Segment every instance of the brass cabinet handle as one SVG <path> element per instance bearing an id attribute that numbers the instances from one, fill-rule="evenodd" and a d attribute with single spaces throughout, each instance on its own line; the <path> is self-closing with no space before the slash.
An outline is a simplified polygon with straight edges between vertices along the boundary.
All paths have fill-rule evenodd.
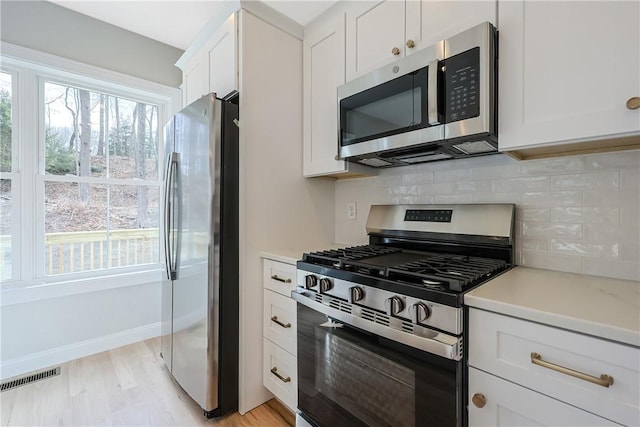
<path id="1" fill-rule="evenodd" d="M 396 56 L 400 54 L 400 49 L 397 47 L 393 47 L 392 51 L 390 52 L 395 56 Z"/>
<path id="2" fill-rule="evenodd" d="M 291 378 L 287 376 L 286 378 L 280 375 L 277 371 L 277 367 L 274 367 L 269 371 L 281 380 L 282 382 L 287 383 L 291 381 Z"/>
<path id="3" fill-rule="evenodd" d="M 634 110 L 640 108 L 640 97 L 631 97 L 626 103 L 626 107 L 631 110 Z"/>
<path id="4" fill-rule="evenodd" d="M 415 42 L 413 40 L 409 39 L 410 40 L 407 40 L 406 44 L 407 48 L 414 48 L 415 46 Z"/>
<path id="5" fill-rule="evenodd" d="M 587 374 L 542 360 L 542 356 L 538 353 L 532 352 L 530 356 L 531 358 L 531 363 L 556 371 L 568 375 L 593 383 L 607 388 L 614 384 L 614 378 L 606 374 L 602 374 L 598 377 Z"/>
<path id="6" fill-rule="evenodd" d="M 278 320 L 277 316 L 273 316 L 272 318 L 271 316 L 271 321 L 278 324 L 279 325 L 284 328 L 291 328 L 291 324 L 289 323 L 283 323 L 279 320 Z"/>
<path id="7" fill-rule="evenodd" d="M 472 401 L 475 406 L 479 408 L 483 408 L 486 404 L 486 399 L 484 395 L 479 393 L 475 393 L 472 398 Z"/>
<path id="8" fill-rule="evenodd" d="M 271 278 L 271 279 L 284 283 L 290 283 L 293 281 L 290 278 L 286 279 L 281 278 L 276 275 L 272 275 Z"/>

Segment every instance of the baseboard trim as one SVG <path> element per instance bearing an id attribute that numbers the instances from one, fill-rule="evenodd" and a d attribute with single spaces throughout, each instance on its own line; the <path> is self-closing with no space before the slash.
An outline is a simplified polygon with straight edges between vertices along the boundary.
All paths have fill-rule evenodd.
<path id="1" fill-rule="evenodd" d="M 140 341 L 159 336 L 161 329 L 161 322 L 155 323 L 100 337 L 67 345 L 9 360 L 0 364 L 0 380 L 10 378 L 30 372 L 46 368 L 53 365 L 59 364 Z"/>

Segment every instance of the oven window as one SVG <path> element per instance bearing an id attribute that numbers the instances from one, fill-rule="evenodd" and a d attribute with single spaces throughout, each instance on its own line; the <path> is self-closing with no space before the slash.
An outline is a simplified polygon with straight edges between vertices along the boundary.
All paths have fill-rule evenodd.
<path id="1" fill-rule="evenodd" d="M 298 408 L 320 427 L 356 426 L 387 427 L 411 427 L 423 425 L 427 419 L 432 425 L 455 426 L 461 424 L 462 393 L 457 392 L 461 383 L 462 363 L 446 359 L 408 347 L 331 320 L 326 316 L 298 303 Z"/>
<path id="2" fill-rule="evenodd" d="M 425 127 L 428 125 L 427 118 L 427 66 L 413 72 L 341 100 L 340 105 L 341 142 L 343 146 Z"/>

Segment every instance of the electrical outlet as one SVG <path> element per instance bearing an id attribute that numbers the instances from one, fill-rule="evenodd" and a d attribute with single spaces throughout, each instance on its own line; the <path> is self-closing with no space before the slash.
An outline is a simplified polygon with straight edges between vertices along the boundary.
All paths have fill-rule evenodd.
<path id="1" fill-rule="evenodd" d="M 347 204 L 347 215 L 348 219 L 355 220 L 357 219 L 357 215 L 356 204 L 355 202 L 352 202 Z"/>

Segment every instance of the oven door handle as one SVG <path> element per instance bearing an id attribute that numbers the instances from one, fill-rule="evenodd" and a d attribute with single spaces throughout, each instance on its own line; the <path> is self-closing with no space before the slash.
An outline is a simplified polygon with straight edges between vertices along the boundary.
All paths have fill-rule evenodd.
<path id="1" fill-rule="evenodd" d="M 423 329 L 428 336 L 421 336 L 412 334 L 372 322 L 351 314 L 333 308 L 312 299 L 313 293 L 305 290 L 305 288 L 299 287 L 291 292 L 291 296 L 294 300 L 303 305 L 318 312 L 326 315 L 333 319 L 343 323 L 406 345 L 421 350 L 449 359 L 458 361 L 462 359 L 462 347 L 460 338 L 423 328 Z"/>

